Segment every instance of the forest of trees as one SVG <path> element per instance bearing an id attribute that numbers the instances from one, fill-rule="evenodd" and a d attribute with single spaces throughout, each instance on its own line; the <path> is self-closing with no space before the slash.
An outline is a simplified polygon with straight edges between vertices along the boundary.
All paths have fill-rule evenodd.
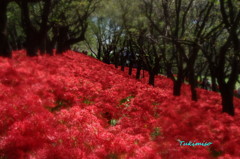
<path id="1" fill-rule="evenodd" d="M 46 54 L 53 55 L 53 49 L 56 49 L 56 53 L 60 54 L 69 49 L 84 48 L 88 50 L 92 56 L 108 64 L 114 64 L 116 68 L 120 66 L 123 71 L 125 66 L 129 67 L 129 75 L 132 75 L 132 68 L 137 68 L 136 78 L 140 78 L 140 73 L 142 69 L 149 71 L 149 84 L 154 85 L 154 77 L 159 74 L 167 75 L 173 82 L 173 96 L 181 96 L 181 85 L 187 81 L 190 85 L 191 96 L 192 100 L 197 101 L 198 97 L 196 89 L 198 86 L 198 81 L 203 81 L 205 77 L 211 79 L 211 83 L 212 91 L 220 92 L 222 99 L 222 111 L 234 116 L 234 107 L 233 100 L 237 82 L 239 82 L 240 66 L 240 0 L 128 0 L 0 0 L 0 56 L 12 58 L 11 50 L 26 49 L 28 56 L 34 56 Z"/>

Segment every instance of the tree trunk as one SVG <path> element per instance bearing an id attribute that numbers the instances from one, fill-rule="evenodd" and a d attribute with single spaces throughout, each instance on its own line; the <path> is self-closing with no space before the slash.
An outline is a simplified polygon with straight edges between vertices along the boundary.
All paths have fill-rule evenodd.
<path id="1" fill-rule="evenodd" d="M 196 82 L 194 76 L 195 75 L 190 75 L 189 80 L 191 87 L 191 93 L 192 99 L 193 101 L 197 101 L 198 100 L 196 88 Z"/>
<path id="2" fill-rule="evenodd" d="M 137 70 L 136 75 L 136 79 L 140 79 L 141 71 L 141 66 L 142 68 L 141 63 L 139 60 L 137 63 Z"/>
<path id="3" fill-rule="evenodd" d="M 167 63 L 166 66 L 166 70 L 167 78 L 172 78 L 173 73 L 172 72 L 172 65 L 169 63 Z"/>
<path id="4" fill-rule="evenodd" d="M 8 33 L 9 37 L 10 35 L 11 40 L 10 45 L 13 51 L 14 50 L 19 50 L 18 45 L 18 37 L 19 39 L 17 32 L 16 27 L 14 24 L 11 28 L 11 29 Z"/>
<path id="5" fill-rule="evenodd" d="M 39 33 L 40 39 L 39 46 L 40 52 L 42 55 L 46 53 L 47 51 L 47 46 L 48 32 L 49 28 L 47 24 L 48 22 L 49 15 L 51 11 L 52 0 L 45 0 L 45 2 L 41 18 L 42 21 L 40 27 Z"/>
<path id="6" fill-rule="evenodd" d="M 59 30 L 59 35 L 57 41 L 57 49 L 56 53 L 59 54 L 61 54 L 69 49 L 70 45 L 69 47 L 67 43 L 68 37 L 68 28 L 66 27 L 60 27 Z"/>
<path id="7" fill-rule="evenodd" d="M 131 52 L 131 56 L 129 58 L 129 69 L 128 74 L 131 75 L 132 75 L 133 63 L 133 57 Z"/>
<path id="8" fill-rule="evenodd" d="M 10 44 L 13 50 L 18 50 L 17 39 L 17 37 L 15 33 L 13 33 L 14 32 L 16 32 L 14 31 L 11 33 L 9 33 L 10 37 L 11 37 L 11 41 Z M 12 29 L 14 30 L 16 29 Z"/>
<path id="9" fill-rule="evenodd" d="M 121 61 L 120 59 L 121 63 L 121 71 L 124 71 L 125 65 L 126 60 L 125 59 L 124 54 L 125 53 L 121 52 Z"/>
<path id="10" fill-rule="evenodd" d="M 118 53 L 116 51 L 114 55 L 114 60 L 115 68 L 118 68 L 119 64 L 119 60 Z"/>
<path id="11" fill-rule="evenodd" d="M 20 50 L 24 48 L 24 46 L 23 41 L 24 41 L 22 37 L 20 39 L 18 36 L 17 41 L 17 49 Z"/>
<path id="12" fill-rule="evenodd" d="M 49 38 L 48 36 L 46 44 L 46 50 L 47 54 L 51 55 L 52 57 L 53 54 L 53 50 L 56 43 L 53 38 L 52 42 Z"/>
<path id="13" fill-rule="evenodd" d="M 32 56 L 37 56 L 39 46 L 38 42 L 39 42 L 37 34 L 36 35 L 33 31 L 32 33 L 29 29 L 29 31 L 27 31 L 26 46 L 27 56 L 34 57 Z"/>
<path id="14" fill-rule="evenodd" d="M 154 86 L 155 78 L 155 73 L 153 71 L 149 71 L 149 80 L 148 84 L 152 85 L 153 86 Z"/>
<path id="15" fill-rule="evenodd" d="M 100 41 L 98 44 L 98 50 L 97 59 L 100 60 L 101 60 L 102 52 L 102 45 Z"/>
<path id="16" fill-rule="evenodd" d="M 123 64 L 121 67 L 121 71 L 124 71 L 124 67 L 125 68 Z"/>
<path id="17" fill-rule="evenodd" d="M 195 70 L 195 62 L 197 58 L 199 50 L 198 47 L 194 46 L 192 47 L 194 48 L 190 49 L 192 53 L 192 54 L 189 59 L 188 64 L 189 81 L 191 88 L 190 87 L 191 91 L 191 97 L 193 101 L 197 101 L 198 100 L 196 88 Z"/>
<path id="18" fill-rule="evenodd" d="M 30 44 L 31 43 L 27 43 L 26 49 L 27 53 L 27 56 L 34 57 L 32 56 L 37 56 L 38 47 L 35 46 Z"/>
<path id="19" fill-rule="evenodd" d="M 176 96 L 180 96 L 181 94 L 181 88 L 183 81 L 184 83 L 184 79 L 186 72 L 184 71 L 183 64 L 184 66 L 183 58 L 185 54 L 185 50 L 184 49 L 180 44 L 181 43 L 176 43 L 176 54 L 177 58 L 176 56 L 178 63 L 177 61 L 178 65 L 177 63 L 178 70 L 177 79 L 176 81 L 173 76 L 173 80 L 174 82 L 173 91 L 173 95 Z M 176 32 L 177 34 L 177 29 Z"/>
<path id="20" fill-rule="evenodd" d="M 130 61 L 129 66 L 129 70 L 128 74 L 131 75 L 132 75 L 133 66 L 134 60 L 135 62 L 135 57 L 134 50 L 132 44 L 131 40 L 130 42 L 129 40 L 129 48 L 130 52 L 130 56 L 129 60 L 130 58 L 129 63 Z"/>
<path id="21" fill-rule="evenodd" d="M 216 81 L 216 77 L 215 76 L 211 74 L 211 79 L 212 87 L 212 91 L 217 92 L 218 91 Z"/>
<path id="22" fill-rule="evenodd" d="M 191 92 L 191 97 L 193 101 L 197 101 L 198 100 L 196 88 L 196 82 L 194 68 L 194 61 L 196 60 L 191 60 L 190 63 L 192 64 L 189 64 L 189 73 L 188 78 L 189 76 L 189 81 Z"/>
<path id="23" fill-rule="evenodd" d="M 222 99 L 222 111 L 228 113 L 228 114 L 233 116 L 234 115 L 234 111 L 233 98 L 234 87 L 238 78 L 238 70 L 239 68 L 237 58 L 234 58 L 232 62 L 231 69 L 232 69 L 230 75 L 228 82 L 226 84 L 225 78 L 226 76 L 224 67 L 226 62 L 226 54 L 230 46 L 231 42 L 230 36 L 227 41 L 225 43 L 220 49 L 219 56 L 219 62 L 217 68 L 217 78 Z"/>
<path id="24" fill-rule="evenodd" d="M 225 85 L 226 86 L 221 86 L 220 89 L 220 91 L 222 99 L 222 104 L 223 108 L 222 111 L 231 115 L 234 116 L 235 112 L 234 111 L 233 96 L 234 98 L 233 92 L 230 88 Z"/>
<path id="25" fill-rule="evenodd" d="M 174 82 L 173 95 L 176 96 L 180 96 L 181 95 L 181 91 L 182 81 L 179 79 L 175 81 Z"/>
<path id="26" fill-rule="evenodd" d="M 20 3 L 20 6 L 22 14 L 21 13 L 22 19 L 22 25 L 26 35 L 26 46 L 27 55 L 30 56 L 36 56 L 38 51 L 39 45 L 39 41 L 40 41 L 38 33 L 36 29 L 37 28 L 34 28 L 31 22 L 29 13 L 28 2 L 26 1 L 22 1 L 22 3 Z"/>
<path id="27" fill-rule="evenodd" d="M 47 35 L 43 35 L 45 36 L 43 37 L 42 38 L 39 45 L 40 54 L 43 55 L 47 52 Z"/>
<path id="28" fill-rule="evenodd" d="M 53 51 L 54 48 L 56 48 L 58 37 L 59 32 L 58 29 L 60 28 L 56 27 L 53 27 L 52 31 L 53 29 L 53 36 L 51 40 L 49 36 L 47 36 L 47 42 L 46 46 L 47 48 L 46 47 L 47 53 L 47 54 L 52 55 L 54 54 Z"/>
<path id="29" fill-rule="evenodd" d="M 133 63 L 131 62 L 130 61 L 129 70 L 128 74 L 131 75 L 132 75 Z"/>
<path id="30" fill-rule="evenodd" d="M 6 57 L 10 57 L 12 56 L 7 34 L 7 8 L 8 2 L 6 1 L 1 0 L 0 3 L 0 56 Z"/>
<path id="31" fill-rule="evenodd" d="M 70 49 L 69 46 L 68 46 L 65 44 L 60 42 L 60 43 L 57 44 L 57 49 L 56 54 L 61 54 L 65 52 L 69 49 Z"/>
<path id="32" fill-rule="evenodd" d="M 107 49 L 103 51 L 104 55 L 103 60 L 104 63 L 109 64 L 110 64 L 110 51 Z"/>

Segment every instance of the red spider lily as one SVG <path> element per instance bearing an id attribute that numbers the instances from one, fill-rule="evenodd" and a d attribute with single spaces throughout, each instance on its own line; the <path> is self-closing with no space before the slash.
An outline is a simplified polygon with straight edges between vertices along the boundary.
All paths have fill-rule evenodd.
<path id="1" fill-rule="evenodd" d="M 197 89 L 200 98 L 198 102 L 193 102 L 189 99 L 190 93 L 188 84 L 182 87 L 183 96 L 179 97 L 172 96 L 172 81 L 163 76 L 156 76 L 156 87 L 147 86 L 147 74 L 140 80 L 136 80 L 125 72 L 115 69 L 114 66 L 105 64 L 85 55 L 69 51 L 62 55 L 52 56 L 27 57 L 24 50 L 13 52 L 13 59 L 0 58 L 0 158 L 29 158 L 44 159 L 57 158 L 61 159 L 70 158 L 133 158 L 195 158 L 212 158 L 213 156 L 221 158 L 239 158 L 240 140 L 239 115 L 240 99 L 234 99 L 236 107 L 236 116 L 232 117 L 221 113 L 221 99 L 219 94 L 201 89 Z M 178 140 L 197 142 L 213 142 L 211 146 L 205 146 L 188 147 L 180 146 Z"/>

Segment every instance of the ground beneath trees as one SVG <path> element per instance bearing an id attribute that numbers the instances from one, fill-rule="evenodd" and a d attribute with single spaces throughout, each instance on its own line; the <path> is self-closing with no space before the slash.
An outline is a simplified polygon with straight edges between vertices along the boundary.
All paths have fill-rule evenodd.
<path id="1" fill-rule="evenodd" d="M 197 102 L 193 102 L 189 99 L 190 93 L 188 86 L 183 85 L 183 97 L 172 97 L 172 84 L 170 80 L 162 76 L 156 78 L 156 88 L 146 85 L 147 77 L 138 81 L 110 65 L 105 64 L 85 55 L 70 51 L 62 55 L 52 56 L 26 57 L 24 51 L 13 52 L 14 58 L 10 60 L 0 57 L 0 158 L 17 159 L 21 158 L 44 159 L 81 159 L 86 158 L 90 159 L 105 158 L 115 159 L 134 158 L 138 159 L 163 158 L 169 159 L 182 158 L 230 158 L 240 158 L 240 100 L 235 98 L 236 116 L 232 117 L 221 113 L 221 100 L 219 94 L 200 89 L 197 90 L 201 99 Z M 208 146 L 199 146 L 180 145 L 180 141 L 199 143 L 213 143 Z"/>

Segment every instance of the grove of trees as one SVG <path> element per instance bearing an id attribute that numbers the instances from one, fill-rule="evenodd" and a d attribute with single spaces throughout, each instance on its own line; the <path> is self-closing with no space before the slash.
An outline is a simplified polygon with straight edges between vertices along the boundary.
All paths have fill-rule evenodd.
<path id="1" fill-rule="evenodd" d="M 173 82 L 173 96 L 181 96 L 181 87 L 184 82 L 188 82 L 190 85 L 191 97 L 193 101 L 198 101 L 198 95 L 196 89 L 198 86 L 198 82 L 207 78 L 211 79 L 212 90 L 220 92 L 222 99 L 222 111 L 234 116 L 234 106 L 233 101 L 236 84 L 239 80 L 240 68 L 240 0 L 124 0 L 14 0 L 0 0 L 0 55 L 4 57 L 11 57 L 11 50 L 26 49 L 28 56 L 33 56 L 47 54 L 53 55 L 53 49 L 56 49 L 56 53 L 60 54 L 76 46 L 83 46 L 87 48 L 94 57 L 108 64 L 114 64 L 116 68 L 120 66 L 122 71 L 126 65 L 129 69 L 129 75 L 132 75 L 132 68 L 137 68 L 136 78 L 140 79 L 140 73 L 141 69 L 149 71 L 149 84 L 154 85 L 154 80 L 156 75 L 161 74 L 168 76 Z"/>

